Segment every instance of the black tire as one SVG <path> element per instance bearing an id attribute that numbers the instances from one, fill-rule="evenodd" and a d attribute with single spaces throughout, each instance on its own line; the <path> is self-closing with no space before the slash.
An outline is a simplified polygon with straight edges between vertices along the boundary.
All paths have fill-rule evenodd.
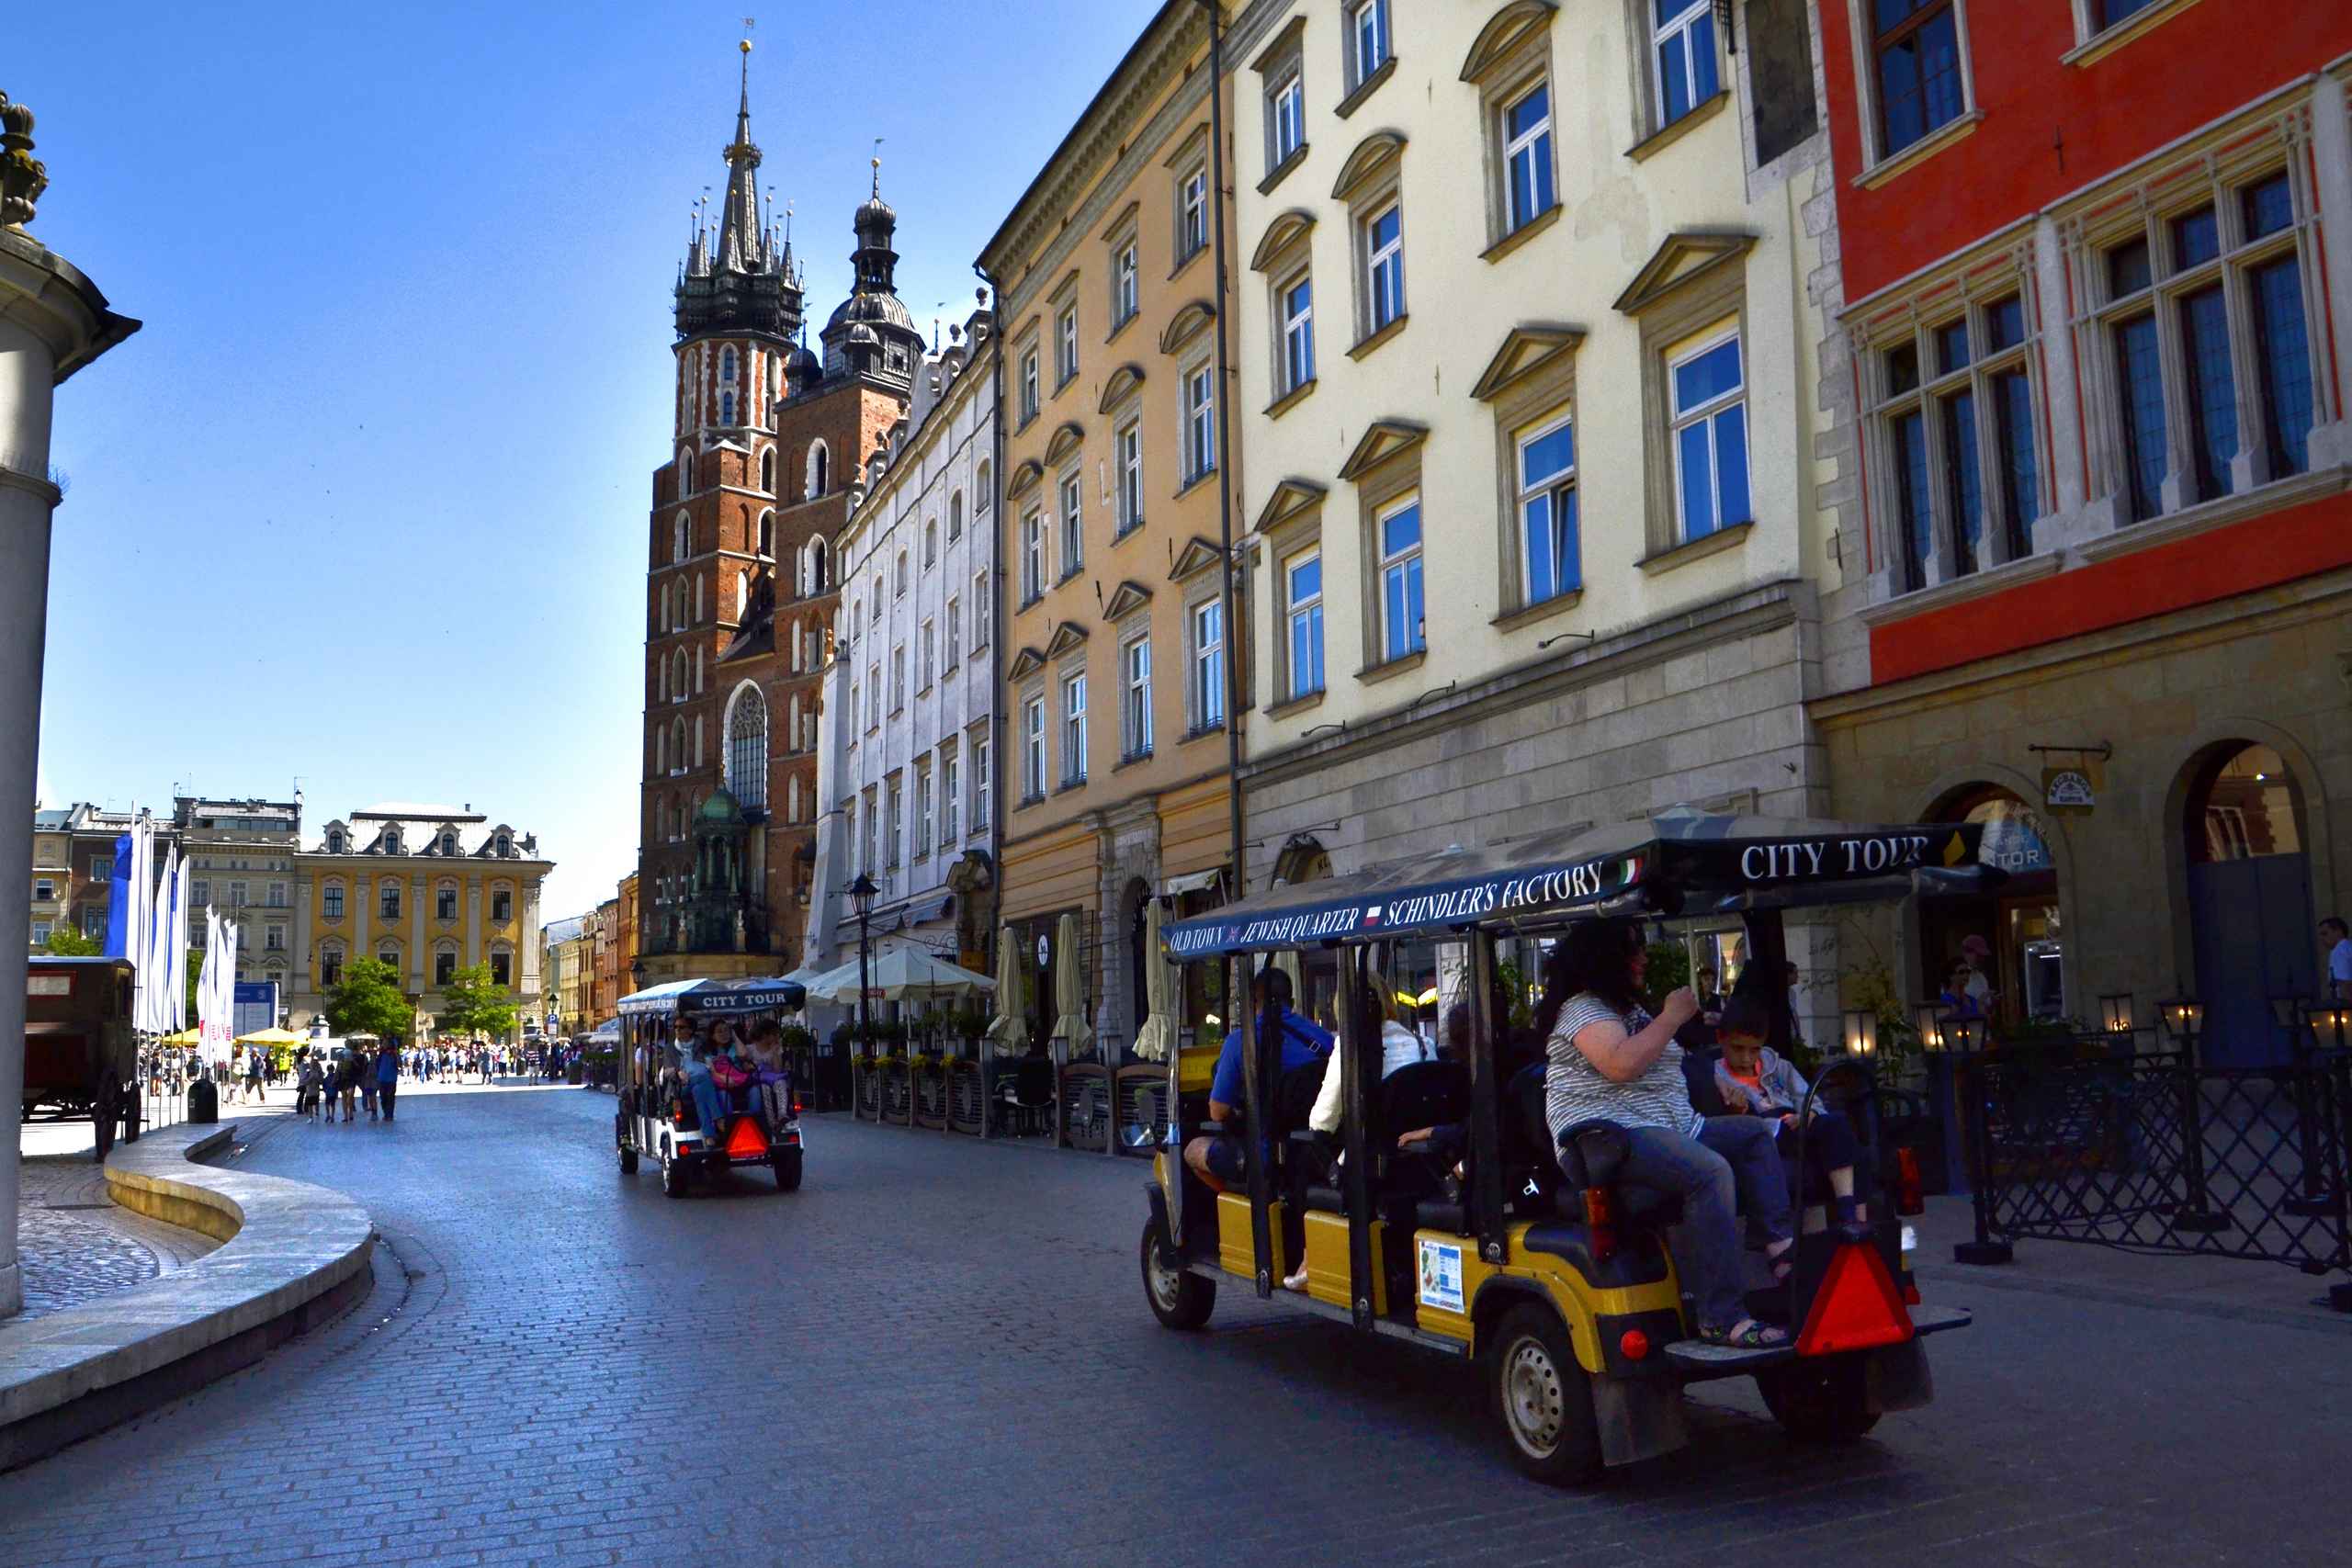
<path id="1" fill-rule="evenodd" d="M 624 1175 L 634 1175 L 639 1168 L 639 1152 L 635 1148 L 625 1147 L 619 1150 L 618 1158 L 619 1171 Z"/>
<path id="2" fill-rule="evenodd" d="M 140 1085 L 134 1082 L 126 1092 L 123 1123 L 124 1129 L 122 1141 L 127 1144 L 135 1144 L 141 1134 L 143 1123 L 143 1100 Z"/>
<path id="3" fill-rule="evenodd" d="M 100 1080 L 93 1110 L 94 1137 L 94 1162 L 102 1164 L 109 1153 L 115 1140 L 117 1122 L 121 1113 L 121 1090 L 119 1083 L 110 1074 Z"/>
<path id="4" fill-rule="evenodd" d="M 664 1154 L 662 1162 L 662 1189 L 665 1196 L 674 1200 L 685 1197 L 687 1190 L 687 1175 L 684 1165 L 673 1154 Z"/>
<path id="5" fill-rule="evenodd" d="M 1530 1303 L 1512 1307 L 1500 1322 L 1487 1369 L 1509 1455 L 1523 1474 L 1549 1485 L 1565 1486 L 1590 1481 L 1601 1473 L 1603 1460 L 1589 1375 L 1576 1359 L 1569 1333 L 1553 1309 Z"/>
<path id="6" fill-rule="evenodd" d="M 1758 1374 L 1758 1387 L 1770 1411 L 1790 1435 L 1803 1441 L 1833 1444 L 1851 1443 L 1871 1431 L 1881 1416 L 1869 1408 L 1867 1370 L 1861 1354 L 1848 1355 L 1803 1359 Z"/>
<path id="7" fill-rule="evenodd" d="M 1148 1216 L 1143 1229 L 1140 1257 L 1142 1276 L 1148 1303 L 1162 1327 L 1179 1331 L 1194 1331 L 1204 1325 L 1213 1313 L 1216 1295 L 1216 1282 L 1182 1269 L 1169 1248 L 1161 1224 Z"/>
<path id="8" fill-rule="evenodd" d="M 801 1184 L 803 1168 L 803 1151 L 798 1148 L 780 1146 L 771 1151 L 770 1160 L 778 1192 L 790 1192 L 797 1190 Z"/>

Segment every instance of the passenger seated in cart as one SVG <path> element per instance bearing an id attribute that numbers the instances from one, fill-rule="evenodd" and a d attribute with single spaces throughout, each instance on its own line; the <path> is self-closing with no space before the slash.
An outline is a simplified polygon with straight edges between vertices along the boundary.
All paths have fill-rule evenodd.
<path id="1" fill-rule="evenodd" d="M 1677 1267 L 1695 1303 L 1698 1335 L 1710 1343 L 1752 1349 L 1785 1344 L 1786 1331 L 1759 1324 L 1746 1313 L 1739 1200 L 1765 1231 L 1775 1276 L 1783 1278 L 1793 1264 L 1791 1203 L 1770 1123 L 1750 1116 L 1703 1118 L 1693 1107 L 1674 1034 L 1699 1009 L 1687 987 L 1672 992 L 1655 1019 L 1638 1001 L 1647 959 L 1635 927 L 1593 920 L 1571 928 L 1551 954 L 1538 1022 L 1547 1040 L 1546 1120 L 1555 1143 L 1566 1131 L 1589 1121 L 1610 1121 L 1627 1130 L 1623 1180 L 1680 1195 L 1685 1212 Z"/>
<path id="2" fill-rule="evenodd" d="M 1770 1026 L 1765 1002 L 1754 995 L 1740 995 L 1724 1004 L 1718 1033 L 1724 1054 L 1714 1066 L 1715 1086 L 1732 1114 L 1758 1116 L 1776 1125 L 1776 1142 L 1785 1154 L 1794 1149 L 1799 1109 L 1804 1106 L 1809 1085 L 1800 1070 L 1764 1043 Z M 1859 1154 L 1856 1134 L 1843 1112 L 1816 1103 L 1806 1118 L 1804 1135 L 1805 1163 L 1811 1173 L 1826 1182 L 1834 1200 L 1836 1221 L 1842 1226 L 1867 1220 L 1866 1207 L 1856 1200 L 1854 1168 Z"/>
<path id="3" fill-rule="evenodd" d="M 763 1018 L 752 1027 L 749 1049 L 754 1083 L 752 1092 L 771 1129 L 786 1121 L 789 1103 L 789 1077 L 783 1058 L 782 1026 L 775 1018 Z"/>
<path id="4" fill-rule="evenodd" d="M 1187 1144 L 1183 1156 L 1188 1168 L 1219 1193 L 1246 1180 L 1245 1147 L 1239 1129 L 1245 1098 L 1240 1029 L 1230 1031 L 1221 1051 L 1211 1085 L 1208 1107 L 1210 1118 L 1224 1130 L 1218 1134 L 1195 1136 Z M 1282 1075 L 1323 1061 L 1332 1050 L 1333 1037 L 1312 1021 L 1291 1010 L 1293 997 L 1289 976 L 1270 964 L 1257 973 L 1251 983 L 1252 1005 L 1261 1020 L 1277 1016 L 1282 1035 L 1280 1066 Z"/>
<path id="5" fill-rule="evenodd" d="M 682 1012 L 673 1020 L 672 1047 L 676 1055 L 676 1066 L 684 1082 L 687 1096 L 695 1110 L 697 1127 L 706 1137 L 716 1137 L 725 1119 L 724 1104 L 712 1074 L 710 1062 L 711 1045 L 708 1037 L 696 1032 L 691 1019 Z"/>
<path id="6" fill-rule="evenodd" d="M 756 1079 L 748 1051 L 736 1040 L 732 1024 L 724 1018 L 713 1021 L 707 1061 L 712 1082 L 718 1092 L 722 1113 L 757 1113 Z M 706 1131 L 716 1132 L 716 1124 L 706 1124 Z"/>

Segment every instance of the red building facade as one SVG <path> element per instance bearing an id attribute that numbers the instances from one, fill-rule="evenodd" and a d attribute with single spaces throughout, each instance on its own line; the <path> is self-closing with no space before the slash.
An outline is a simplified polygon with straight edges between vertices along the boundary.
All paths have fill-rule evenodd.
<path id="1" fill-rule="evenodd" d="M 1987 970 L 2009 1017 L 2095 1018 L 2099 997 L 2131 990 L 2143 1021 L 2160 998 L 2188 994 L 2207 1002 L 2209 1057 L 2253 1063 L 2285 1050 L 2268 999 L 2317 987 L 2312 921 L 2352 892 L 2352 760 L 2344 707 L 2352 689 L 2352 424 L 2345 413 L 2352 337 L 2352 9 L 2318 0 L 2247 9 L 2203 0 L 1819 0 L 1819 32 L 1838 183 L 1844 357 L 1824 367 L 1825 389 L 1851 413 L 1840 473 L 1842 592 L 1815 719 L 1830 750 L 1841 810 L 1891 820 L 1957 813 L 1999 822 L 2016 875 L 2007 897 L 1916 911 L 1897 942 L 1914 996 L 1937 991 L 1971 935 L 1988 939 Z"/>

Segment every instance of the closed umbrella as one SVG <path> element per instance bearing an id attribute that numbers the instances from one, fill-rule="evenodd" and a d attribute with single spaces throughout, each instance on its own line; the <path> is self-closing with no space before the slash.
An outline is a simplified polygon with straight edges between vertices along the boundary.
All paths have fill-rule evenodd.
<path id="1" fill-rule="evenodd" d="M 1050 1038 L 1066 1043 L 1066 1061 L 1075 1057 L 1091 1044 L 1094 1035 L 1085 1021 L 1085 999 L 1078 940 L 1078 922 L 1075 914 L 1065 913 L 1058 921 L 1057 945 L 1058 959 L 1056 979 L 1057 1018 Z"/>
<path id="2" fill-rule="evenodd" d="M 1178 1026 L 1173 1014 L 1178 979 L 1161 950 L 1162 908 L 1158 899 L 1148 900 L 1145 942 L 1145 971 L 1147 1016 L 1135 1042 L 1136 1055 L 1147 1061 L 1166 1061 L 1177 1044 Z"/>
<path id="3" fill-rule="evenodd" d="M 1018 948 L 1009 924 L 1000 927 L 997 961 L 997 1010 L 986 1034 L 1001 1055 L 1017 1055 L 1026 1053 L 1030 1043 L 1026 1017 L 1026 987 Z"/>
<path id="4" fill-rule="evenodd" d="M 1294 949 L 1277 953 L 1272 961 L 1272 966 L 1286 975 L 1290 982 L 1294 1008 L 1303 1012 L 1306 1009 L 1307 999 L 1304 984 L 1302 965 L 1298 953 Z"/>

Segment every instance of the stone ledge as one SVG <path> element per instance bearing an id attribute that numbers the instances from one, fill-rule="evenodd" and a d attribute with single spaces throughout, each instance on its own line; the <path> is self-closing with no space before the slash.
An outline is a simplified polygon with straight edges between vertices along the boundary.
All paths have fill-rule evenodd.
<path id="1" fill-rule="evenodd" d="M 324 1321 L 368 1287 L 374 1228 L 365 1210 L 346 1197 L 305 1183 L 192 1163 L 229 1144 L 235 1125 L 184 1125 L 148 1132 L 136 1144 L 119 1144 L 105 1166 L 109 1194 L 122 1208 L 220 1238 L 224 1246 L 170 1275 L 91 1303 L 0 1327 L 0 1470 L 11 1469 L 248 1365 L 283 1339 Z"/>

